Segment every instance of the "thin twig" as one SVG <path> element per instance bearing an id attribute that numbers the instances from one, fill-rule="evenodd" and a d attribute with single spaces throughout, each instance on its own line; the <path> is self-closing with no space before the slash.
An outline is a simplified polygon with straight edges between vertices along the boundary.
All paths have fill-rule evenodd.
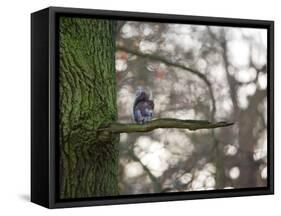
<path id="1" fill-rule="evenodd" d="M 211 83 L 208 79 L 204 74 L 197 70 L 186 66 L 181 64 L 172 62 L 160 56 L 154 54 L 150 54 L 142 53 L 142 52 L 130 49 L 123 46 L 117 46 L 116 49 L 122 51 L 136 55 L 143 58 L 147 58 L 165 63 L 167 65 L 183 69 L 184 70 L 188 71 L 203 80 L 207 86 L 208 87 L 212 103 L 212 109 L 211 114 L 212 112 L 212 119 L 214 116 L 216 111 L 216 107 L 215 100 L 212 88 Z"/>

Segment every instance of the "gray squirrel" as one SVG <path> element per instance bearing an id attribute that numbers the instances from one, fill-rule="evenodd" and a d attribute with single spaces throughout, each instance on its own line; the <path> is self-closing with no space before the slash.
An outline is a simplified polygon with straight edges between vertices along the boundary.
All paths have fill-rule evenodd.
<path id="1" fill-rule="evenodd" d="M 154 107 L 154 103 L 153 100 L 150 99 L 151 93 L 150 94 L 142 87 L 138 87 L 133 107 L 133 113 L 134 121 L 139 124 L 144 124 L 152 120 Z"/>

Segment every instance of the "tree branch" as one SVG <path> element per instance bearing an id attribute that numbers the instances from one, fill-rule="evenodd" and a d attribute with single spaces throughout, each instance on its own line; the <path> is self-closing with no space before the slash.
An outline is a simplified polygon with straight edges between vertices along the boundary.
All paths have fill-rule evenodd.
<path id="1" fill-rule="evenodd" d="M 185 120 L 169 118 L 159 118 L 161 119 L 156 119 L 149 122 L 145 124 L 131 124 L 133 123 L 128 124 L 113 122 L 106 125 L 101 126 L 98 130 L 100 132 L 122 133 L 144 132 L 148 132 L 158 128 L 177 128 L 188 129 L 192 131 L 202 129 L 210 129 L 222 127 L 226 127 L 235 124 L 232 122 L 220 122 L 212 123 L 208 121 L 202 120 Z"/>
<path id="2" fill-rule="evenodd" d="M 162 187 L 157 178 L 158 177 L 155 177 L 147 166 L 143 164 L 140 158 L 135 154 L 133 150 L 129 150 L 128 153 L 129 157 L 130 155 L 132 159 L 140 164 L 149 177 L 153 185 L 154 191 L 155 192 L 160 192 L 162 191 Z"/>
<path id="3" fill-rule="evenodd" d="M 134 50 L 127 48 L 123 46 L 117 46 L 116 49 L 122 51 L 136 55 L 143 58 L 147 58 L 165 63 L 167 65 L 179 68 L 187 71 L 195 75 L 201 79 L 207 86 L 208 87 L 212 103 L 212 110 L 211 114 L 213 120 L 216 111 L 216 107 L 214 95 L 212 88 L 211 83 L 206 76 L 206 75 L 195 69 L 188 67 L 184 65 L 172 62 L 168 60 L 163 57 L 159 56 L 155 54 L 148 54 L 144 53 Z"/>

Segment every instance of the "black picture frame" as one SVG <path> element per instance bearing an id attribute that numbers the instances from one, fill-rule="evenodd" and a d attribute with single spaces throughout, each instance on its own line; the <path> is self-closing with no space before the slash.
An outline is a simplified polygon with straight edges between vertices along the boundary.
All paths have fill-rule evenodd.
<path id="1" fill-rule="evenodd" d="M 102 205 L 153 202 L 213 198 L 243 196 L 274 194 L 274 21 L 239 19 L 210 17 L 162 14 L 99 10 L 55 7 L 50 7 L 45 9 L 32 13 L 31 18 L 31 201 L 48 208 L 57 208 Z M 81 17 L 85 17 L 139 21 L 150 21 L 171 23 L 199 24 L 221 26 L 260 28 L 267 29 L 268 47 L 267 54 L 268 88 L 267 86 L 268 109 L 267 117 L 268 119 L 268 140 L 267 144 L 268 154 L 268 164 L 267 175 L 268 183 L 267 187 L 223 190 L 198 191 L 155 194 L 133 195 L 123 195 L 115 197 L 100 197 L 60 200 L 57 195 L 58 179 L 58 153 L 57 144 L 58 94 L 58 52 L 58 17 L 62 15 Z"/>

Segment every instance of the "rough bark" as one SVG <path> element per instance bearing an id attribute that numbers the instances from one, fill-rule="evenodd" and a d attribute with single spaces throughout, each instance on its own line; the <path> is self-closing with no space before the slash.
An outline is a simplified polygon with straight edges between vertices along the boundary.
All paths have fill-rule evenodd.
<path id="1" fill-rule="evenodd" d="M 110 140 L 100 140 L 96 133 L 97 129 L 104 122 L 115 121 L 117 117 L 116 92 L 115 67 L 115 49 L 114 26 L 113 21 L 93 19 L 62 17 L 60 20 L 60 68 L 59 79 L 60 83 L 59 94 L 59 100 L 60 114 L 59 127 L 60 133 L 59 137 L 60 147 L 60 198 L 79 198 L 99 196 L 106 196 L 118 194 L 118 144 L 119 135 L 115 134 Z"/>

